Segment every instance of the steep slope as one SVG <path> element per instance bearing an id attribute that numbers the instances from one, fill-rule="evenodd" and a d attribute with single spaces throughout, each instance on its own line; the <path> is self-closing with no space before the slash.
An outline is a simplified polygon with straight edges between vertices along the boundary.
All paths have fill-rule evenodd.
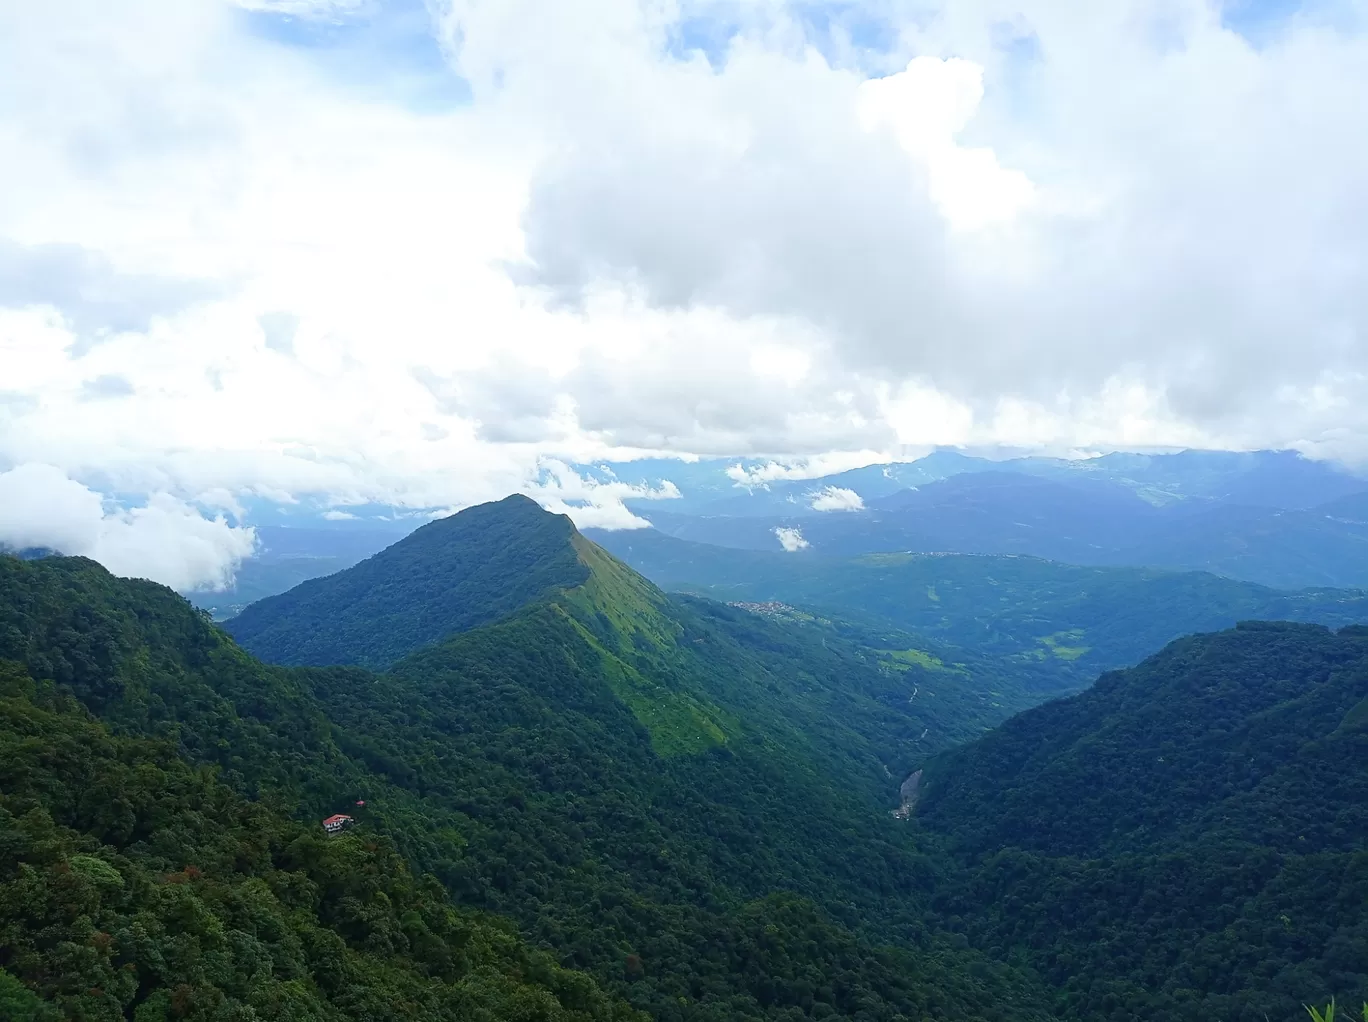
<path id="1" fill-rule="evenodd" d="M 37 683 L 15 664 L 0 662 L 0 1015 L 15 1022 L 55 1022 L 59 1019 L 208 1020 L 212 1019 L 445 1020 L 516 1017 L 529 1013 L 566 1022 L 645 1019 L 601 993 L 587 976 L 562 969 L 544 952 L 532 952 L 503 929 L 451 907 L 435 881 L 415 878 L 387 841 L 360 830 L 331 839 L 227 788 L 210 771 L 187 764 L 171 743 L 114 736 L 50 683 Z"/>
<path id="2" fill-rule="evenodd" d="M 979 953 L 957 950 L 925 926 L 925 903 L 937 869 L 890 813 L 900 772 L 946 737 L 922 722 L 956 718 L 963 707 L 907 701 L 911 678 L 936 669 L 866 649 L 817 623 L 800 627 L 712 604 L 672 599 L 573 534 L 568 545 L 586 581 L 411 655 L 384 676 L 353 667 L 280 668 L 256 662 L 169 590 L 114 578 L 86 560 L 0 561 L 0 654 L 80 701 L 121 737 L 166 737 L 195 763 L 216 765 L 236 792 L 315 821 L 361 798 L 365 831 L 389 839 L 415 870 L 437 876 L 461 905 L 506 915 L 534 944 L 551 949 L 561 965 L 586 969 L 608 993 L 661 1019 L 782 1018 L 793 1012 L 944 1019 L 1049 1018 L 1034 980 Z"/>
<path id="3" fill-rule="evenodd" d="M 258 544 L 252 556 L 238 566 L 232 585 L 224 589 L 189 592 L 185 594 L 195 605 L 207 609 L 220 621 L 234 616 L 253 602 L 282 593 L 306 581 L 342 571 L 396 542 L 413 530 L 406 521 L 384 523 L 384 528 L 366 524 L 352 527 L 319 527 L 255 525 Z M 353 523 L 336 523 L 347 526 Z"/>
<path id="4" fill-rule="evenodd" d="M 805 550 L 794 553 L 731 550 L 686 542 L 650 529 L 611 533 L 589 530 L 594 539 L 665 588 L 683 588 L 729 601 L 782 601 L 831 614 L 874 620 L 968 650 L 1044 663 L 1077 686 L 1089 682 L 1100 671 L 1137 662 L 1184 633 L 1228 627 L 1243 619 L 1262 618 L 1310 621 L 1339 626 L 1368 620 L 1368 595 L 1350 589 L 1285 592 L 1207 574 L 1107 567 L 1082 567 L 1023 557 L 887 554 L 844 560 L 822 557 Z"/>
<path id="5" fill-rule="evenodd" d="M 915 816 L 922 827 L 943 835 L 970 873 L 956 889 L 942 891 L 940 911 L 958 918 L 973 942 L 1023 954 L 1066 993 L 1060 1011 L 1081 1018 L 1105 1018 L 1117 1003 L 1147 1019 L 1293 1018 L 1306 998 L 1334 993 L 1354 1004 L 1368 994 L 1368 779 L 1368 630 L 1354 626 L 1336 634 L 1312 625 L 1251 623 L 1227 632 L 1183 638 L 1136 668 L 1106 675 L 1086 693 L 1025 712 L 985 738 L 932 759 L 925 767 Z"/>
<path id="6" fill-rule="evenodd" d="M 224 626 L 245 648 L 269 662 L 299 665 L 353 664 L 381 668 L 413 650 L 449 635 L 496 619 L 556 589 L 584 582 L 587 573 L 568 542 L 574 530 L 568 518 L 546 514 L 532 499 L 516 495 L 498 502 L 476 506 L 450 517 L 434 521 L 358 565 L 328 577 L 310 580 L 287 592 L 255 603 Z"/>

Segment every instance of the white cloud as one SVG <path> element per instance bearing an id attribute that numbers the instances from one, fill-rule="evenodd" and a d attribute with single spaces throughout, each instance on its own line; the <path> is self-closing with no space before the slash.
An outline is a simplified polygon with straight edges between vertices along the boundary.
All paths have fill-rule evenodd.
<path id="1" fill-rule="evenodd" d="M 821 512 L 834 511 L 858 511 L 864 508 L 863 498 L 854 490 L 832 486 L 828 486 L 809 495 L 811 500 L 810 506 L 813 510 Z"/>
<path id="2" fill-rule="evenodd" d="M 681 493 L 673 483 L 666 481 L 656 487 L 628 484 L 613 478 L 603 482 L 581 475 L 563 462 L 551 460 L 543 464 L 541 477 L 535 485 L 526 488 L 526 492 L 551 512 L 569 515 L 578 528 L 599 528 L 613 530 L 649 528 L 650 522 L 632 513 L 622 502 L 627 499 L 648 500 L 665 500 L 678 499 Z"/>
<path id="3" fill-rule="evenodd" d="M 375 6 L 370 0 L 232 0 L 240 7 L 249 11 L 272 13 L 313 20 L 337 21 L 356 16 Z"/>
<path id="4" fill-rule="evenodd" d="M 862 467 L 888 460 L 887 456 L 879 452 L 866 450 L 837 452 L 784 461 L 770 460 L 757 465 L 747 466 L 739 463 L 728 466 L 725 470 L 726 476 L 732 480 L 736 486 L 749 488 L 764 487 L 775 481 L 813 479 Z"/>
<path id="5" fill-rule="evenodd" d="M 95 559 L 115 574 L 148 578 L 182 591 L 200 588 L 222 588 L 232 583 L 235 567 L 255 549 L 255 531 L 231 526 L 220 516 L 210 520 L 188 504 L 165 494 L 153 494 L 145 507 L 107 510 L 101 496 L 51 466 L 27 463 L 0 474 L 0 543 L 13 549 L 44 548 Z"/>
<path id="6" fill-rule="evenodd" d="M 775 527 L 774 533 L 783 549 L 787 552 L 794 552 L 809 547 L 808 541 L 804 539 L 799 528 L 791 527 Z"/>
<path id="7" fill-rule="evenodd" d="M 545 499 L 541 502 L 545 508 L 553 513 L 568 515 L 579 529 L 594 528 L 609 530 L 631 530 L 651 527 L 650 522 L 635 515 L 619 502 L 611 502 L 604 504 L 570 504 L 554 499 Z"/>
<path id="8" fill-rule="evenodd" d="M 331 509 L 324 512 L 321 517 L 325 520 L 334 521 L 341 521 L 356 520 L 357 516 L 349 512 L 335 509 Z"/>
<path id="9" fill-rule="evenodd" d="M 195 499 L 206 492 L 454 507 L 538 486 L 547 460 L 584 463 L 663 452 L 767 459 L 735 482 L 812 478 L 819 463 L 883 461 L 908 445 L 1005 443 L 1051 451 L 1148 446 L 1296 446 L 1350 460 L 1368 458 L 1368 301 L 1360 284 L 1368 269 L 1368 135 L 1351 129 L 1368 99 L 1368 41 L 1356 25 L 1287 18 L 1257 47 L 1230 30 L 1209 3 L 1075 5 L 1053 0 L 868 6 L 887 50 L 849 44 L 806 20 L 807 5 L 596 0 L 558 5 L 437 0 L 428 5 L 452 72 L 432 72 L 463 99 L 419 106 L 405 90 L 422 61 L 400 47 L 341 64 L 293 37 L 343 27 L 350 47 L 390 38 L 385 3 L 262 0 L 238 5 L 142 0 L 113 3 L 0 4 L 0 183 L 0 465 L 48 463 L 94 488 Z M 734 27 L 730 42 L 708 55 L 679 53 L 682 19 L 713 17 Z"/>
<path id="10" fill-rule="evenodd" d="M 918 56 L 902 72 L 865 81 L 857 91 L 857 117 L 866 130 L 890 129 L 901 147 L 918 162 L 926 177 L 929 193 L 953 227 L 973 229 L 1013 220 L 1035 199 L 1035 188 L 1023 172 L 1001 168 L 991 147 L 961 147 L 956 139 L 972 118 L 983 97 L 983 67 L 965 59 Z"/>

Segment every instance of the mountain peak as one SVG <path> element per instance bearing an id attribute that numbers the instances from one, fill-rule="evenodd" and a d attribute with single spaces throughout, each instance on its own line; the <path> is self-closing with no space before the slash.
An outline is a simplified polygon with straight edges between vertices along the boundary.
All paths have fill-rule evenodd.
<path id="1" fill-rule="evenodd" d="M 246 649 L 271 662 L 299 665 L 351 664 L 382 668 L 421 646 L 497 619 L 556 591 L 580 586 L 590 578 L 590 567 L 576 543 L 585 543 L 567 516 L 550 513 L 526 495 L 514 494 L 501 500 L 474 506 L 430 523 L 372 557 L 337 574 L 306 582 L 285 593 L 255 602 L 225 626 Z"/>

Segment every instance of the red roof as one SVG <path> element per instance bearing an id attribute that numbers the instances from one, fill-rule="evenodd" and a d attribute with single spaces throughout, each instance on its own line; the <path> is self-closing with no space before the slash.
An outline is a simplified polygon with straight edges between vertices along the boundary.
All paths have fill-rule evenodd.
<path id="1" fill-rule="evenodd" d="M 352 820 L 350 816 L 339 814 L 327 818 L 322 822 L 325 827 L 331 824 Z"/>

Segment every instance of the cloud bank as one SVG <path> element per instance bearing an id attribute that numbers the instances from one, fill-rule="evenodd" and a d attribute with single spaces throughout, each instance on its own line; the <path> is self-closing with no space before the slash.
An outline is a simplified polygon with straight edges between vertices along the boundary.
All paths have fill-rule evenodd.
<path id="1" fill-rule="evenodd" d="M 220 589 L 231 584 L 236 566 L 253 552 L 256 542 L 254 530 L 230 526 L 221 515 L 209 520 L 193 507 L 166 494 L 154 494 L 145 507 L 108 511 L 101 496 L 50 465 L 25 464 L 0 474 L 0 545 L 18 550 L 43 549 L 95 559 L 115 574 L 147 578 L 179 590 Z"/>
<path id="2" fill-rule="evenodd" d="M 1080 5 L 1047 0 L 812 5 L 781 0 L 586 0 L 581 4 L 268 0 L 239 5 L 156 0 L 97 5 L 60 0 L 0 7 L 0 244 L 0 469 L 42 463 L 96 490 L 194 501 L 203 493 L 454 507 L 543 486 L 547 466 L 654 455 L 772 459 L 775 470 L 742 471 L 741 486 L 823 474 L 802 467 L 884 459 L 937 444 L 1016 447 L 1049 452 L 1163 446 L 1286 447 L 1357 463 L 1368 461 L 1368 134 L 1351 129 L 1368 103 L 1368 34 L 1352 7 L 1274 11 L 1253 32 L 1230 6 L 1191 0 Z M 632 525 L 618 493 L 583 497 L 566 477 L 565 508 Z"/>
<path id="3" fill-rule="evenodd" d="M 834 511 L 858 511 L 864 508 L 863 498 L 856 492 L 850 489 L 831 485 L 810 494 L 810 506 L 813 510 L 821 512 Z"/>

